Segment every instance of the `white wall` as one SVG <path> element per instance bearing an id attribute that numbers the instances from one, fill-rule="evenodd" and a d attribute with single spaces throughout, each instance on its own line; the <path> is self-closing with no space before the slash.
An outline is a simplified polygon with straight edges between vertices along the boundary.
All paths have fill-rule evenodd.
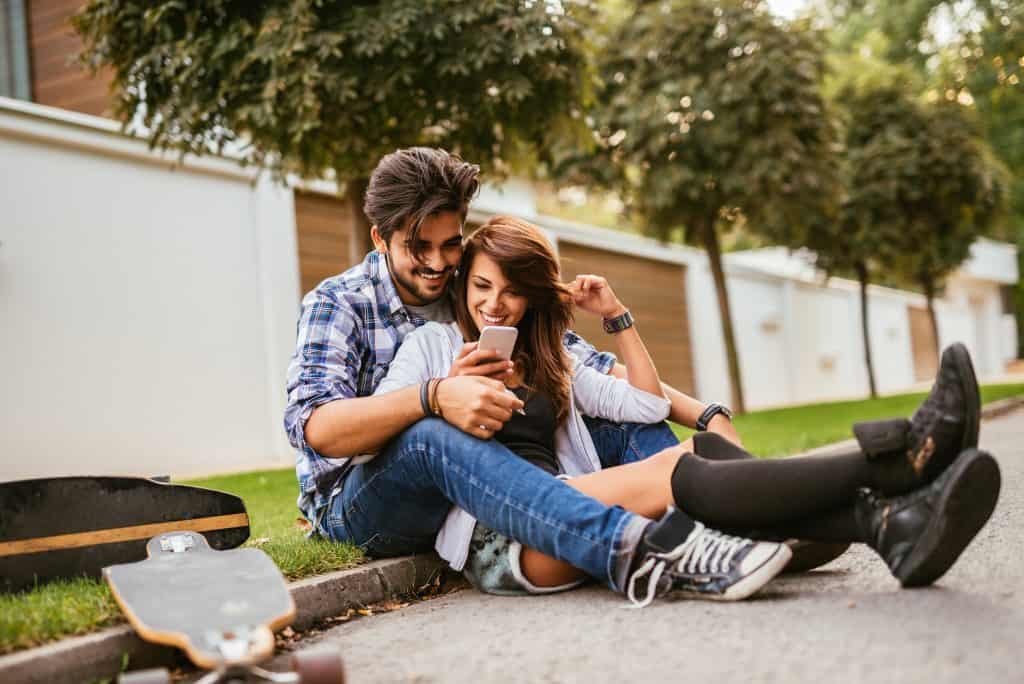
<path id="1" fill-rule="evenodd" d="M 891 393 L 905 390 L 915 384 L 913 356 L 907 304 L 906 298 L 869 291 L 868 313 L 869 330 L 876 387 L 880 393 Z M 856 341 L 852 352 L 858 364 L 858 374 L 861 379 L 856 386 L 856 393 L 866 397 L 868 390 L 868 384 L 865 367 L 866 363 L 859 362 L 863 357 L 863 345 L 861 331 L 859 293 L 850 291 L 857 311 L 856 318 Z"/>
<path id="2" fill-rule="evenodd" d="M 749 407 L 787 404 L 793 394 L 792 379 L 787 371 L 788 365 L 789 338 L 788 334 L 785 283 L 777 279 L 760 279 L 748 276 L 729 278 L 730 303 L 739 356 L 740 367 L 746 402 Z M 730 394 L 721 395 L 722 400 L 729 401 Z"/>
<path id="3" fill-rule="evenodd" d="M 963 342 L 971 352 L 977 373 L 981 375 L 994 376 L 1002 374 L 1005 370 L 1006 355 L 1005 326 L 1003 322 L 1002 302 L 998 283 L 981 281 L 959 274 L 950 279 L 945 289 L 945 296 L 937 306 L 939 321 L 940 337 L 944 345 L 958 340 Z"/>
<path id="4" fill-rule="evenodd" d="M 0 343 L 0 479 L 75 474 L 169 474 L 183 476 L 290 464 L 294 457 L 283 436 L 284 374 L 292 342 L 300 295 L 292 193 L 265 180 L 255 182 L 228 160 L 205 160 L 176 168 L 147 151 L 143 143 L 114 134 L 108 122 L 31 105 L 0 107 L 0 319 L 4 324 Z"/>

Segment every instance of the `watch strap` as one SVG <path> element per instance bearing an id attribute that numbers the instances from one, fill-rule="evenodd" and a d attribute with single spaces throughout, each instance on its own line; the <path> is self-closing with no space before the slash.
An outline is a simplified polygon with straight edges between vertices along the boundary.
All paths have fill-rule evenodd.
<path id="1" fill-rule="evenodd" d="M 706 431 L 710 422 L 715 416 L 720 414 L 724 415 L 731 420 L 732 414 L 730 410 L 722 404 L 714 402 L 706 407 L 696 422 L 696 427 L 697 431 Z"/>
<path id="2" fill-rule="evenodd" d="M 603 328 L 606 333 L 614 334 L 622 331 L 634 326 L 635 320 L 628 309 L 622 314 L 613 318 L 604 318 L 602 322 Z"/>

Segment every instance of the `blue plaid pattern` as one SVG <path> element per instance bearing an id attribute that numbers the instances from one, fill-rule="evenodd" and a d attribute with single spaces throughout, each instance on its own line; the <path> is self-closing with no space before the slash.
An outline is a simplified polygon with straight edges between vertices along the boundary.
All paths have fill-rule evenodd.
<path id="1" fill-rule="evenodd" d="M 426 322 L 405 308 L 391 279 L 384 255 L 371 251 L 361 263 L 321 283 L 304 297 L 297 327 L 297 343 L 287 374 L 287 405 L 284 417 L 284 426 L 290 442 L 297 450 L 296 469 L 300 490 L 298 506 L 314 524 L 317 514 L 340 484 L 340 477 L 349 458 L 324 458 L 306 443 L 304 435 L 305 424 L 313 410 L 322 404 L 341 399 L 370 396 L 386 374 L 389 366 L 406 335 Z M 615 363 L 614 355 L 598 351 L 570 330 L 564 340 L 568 350 L 586 364 L 607 373 Z"/>

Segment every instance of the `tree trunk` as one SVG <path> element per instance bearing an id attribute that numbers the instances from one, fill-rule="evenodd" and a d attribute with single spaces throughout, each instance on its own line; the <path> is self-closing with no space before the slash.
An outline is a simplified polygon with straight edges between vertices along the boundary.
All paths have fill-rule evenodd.
<path id="1" fill-rule="evenodd" d="M 373 249 L 370 233 L 371 224 L 363 211 L 365 193 L 368 187 L 368 179 L 356 179 L 346 183 L 345 191 L 342 198 L 346 206 L 344 219 L 350 229 L 349 242 L 349 264 L 355 264 L 361 262 L 365 255 Z"/>
<path id="2" fill-rule="evenodd" d="M 920 279 L 926 298 L 928 314 L 930 319 L 933 336 L 935 343 L 937 368 L 941 357 L 941 353 L 937 320 L 934 304 L 935 288 L 933 279 L 928 274 L 921 274 Z"/>
<path id="3" fill-rule="evenodd" d="M 736 344 L 732 322 L 720 247 L 716 230 L 715 219 L 713 214 L 697 227 L 711 266 L 718 302 L 726 351 L 730 381 L 732 389 L 731 407 L 738 415 L 746 412 Z"/>
<path id="4" fill-rule="evenodd" d="M 862 334 L 865 356 L 865 360 L 869 384 L 870 397 L 874 399 L 878 397 L 873 368 L 872 352 L 870 343 L 868 309 L 868 284 L 869 274 L 866 262 L 860 261 L 855 266 L 860 286 L 860 297 L 862 328 Z"/>

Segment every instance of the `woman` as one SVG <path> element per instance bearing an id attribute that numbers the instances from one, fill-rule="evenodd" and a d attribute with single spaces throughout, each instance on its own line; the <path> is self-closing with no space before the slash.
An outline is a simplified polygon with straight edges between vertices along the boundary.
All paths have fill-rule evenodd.
<path id="1" fill-rule="evenodd" d="M 560 342 L 572 319 L 572 305 L 620 324 L 626 311 L 603 278 L 583 275 L 567 286 L 558 281 L 558 259 L 538 229 L 516 218 L 495 217 L 467 239 L 454 294 L 455 324 L 429 323 L 407 337 L 377 392 L 390 392 L 408 384 L 423 383 L 428 396 L 444 378 L 468 373 L 479 356 L 474 342 L 487 324 L 519 328 L 512 368 L 500 380 L 525 403 L 525 414 L 478 426 L 477 438 L 500 440 L 514 452 L 556 476 L 570 476 L 569 485 L 609 505 L 616 505 L 653 520 L 675 505 L 710 525 L 781 539 L 792 537 L 835 542 L 866 542 L 878 551 L 904 585 L 930 583 L 947 569 L 989 516 L 998 490 L 998 468 L 988 454 L 960 451 L 977 443 L 976 392 L 973 376 L 959 382 L 962 401 L 942 415 L 953 420 L 887 421 L 856 429 L 862 450 L 826 458 L 799 458 L 762 461 L 709 432 L 641 461 L 601 470 L 581 414 L 623 422 L 663 421 L 670 411 L 658 375 L 635 326 L 612 324 L 621 360 L 628 370 L 628 383 L 571 362 Z M 463 510 L 454 507 L 437 540 L 440 554 L 485 592 L 514 594 L 562 590 L 583 580 L 579 570 L 482 528 Z M 917 514 L 939 499 L 943 507 L 952 496 L 959 514 L 956 525 L 945 519 L 945 507 L 936 521 Z M 928 447 L 923 461 L 908 464 L 894 453 L 917 441 Z M 635 597 L 645 569 L 636 568 L 629 594 L 638 603 L 650 602 L 658 577 L 650 577 L 644 599 Z M 785 566 L 789 550 L 777 545 L 770 564 L 772 575 Z M 900 529 L 897 540 L 884 533 L 891 523 Z M 890 518 L 894 503 L 907 519 Z M 742 542 L 723 538 L 724 547 Z M 897 500 L 883 498 L 911 492 Z"/>

